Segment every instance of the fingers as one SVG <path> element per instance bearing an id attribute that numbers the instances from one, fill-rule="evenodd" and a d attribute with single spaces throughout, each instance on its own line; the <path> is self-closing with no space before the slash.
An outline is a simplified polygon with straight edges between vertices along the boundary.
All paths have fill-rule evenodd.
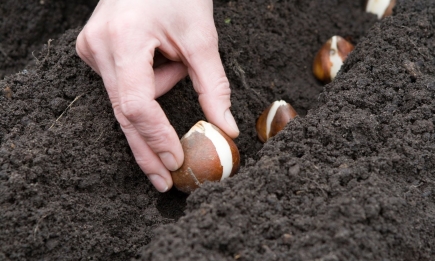
<path id="1" fill-rule="evenodd" d="M 169 60 L 157 51 L 155 54 L 153 66 L 154 70 L 155 80 L 155 99 L 163 95 L 171 89 L 176 83 L 182 79 L 187 76 L 187 67 L 183 63 L 179 62 L 173 62 Z M 86 30 L 83 30 L 79 35 L 76 42 L 76 51 L 80 58 L 84 61 L 96 72 L 105 79 L 107 79 L 109 75 L 107 68 L 102 76 L 98 64 L 94 57 L 96 55 L 92 53 L 85 36 Z M 99 60 L 100 64 L 110 64 L 110 59 L 105 58 L 100 61 Z M 112 72 L 115 70 L 111 70 Z"/>
<path id="2" fill-rule="evenodd" d="M 197 40 L 195 45 L 188 47 L 184 50 L 186 59 L 189 66 L 189 74 L 193 82 L 194 87 L 199 95 L 199 101 L 205 115 L 209 121 L 220 128 L 232 138 L 236 138 L 239 134 L 239 130 L 235 121 L 229 109 L 231 105 L 230 98 L 231 93 L 228 79 L 227 78 L 218 51 L 217 34 L 214 29 L 211 33 L 207 34 Z"/>
<path id="3" fill-rule="evenodd" d="M 213 22 L 213 5 L 211 0 L 179 2 L 174 0 L 156 1 L 108 1 L 100 1 L 91 18 L 78 38 L 76 48 L 78 55 L 102 77 L 113 107 L 115 115 L 123 130 L 138 164 L 158 190 L 164 192 L 172 186 L 172 180 L 169 171 L 178 169 L 183 164 L 184 156 L 178 136 L 155 99 L 165 93 L 189 72 L 199 97 L 199 101 L 208 120 L 216 125 L 232 137 L 236 137 L 239 132 L 230 110 L 230 88 L 218 52 L 216 29 Z M 158 48 L 162 55 L 153 60 L 154 52 Z"/>
<path id="4" fill-rule="evenodd" d="M 127 119 L 125 119 L 122 113 L 118 110 L 117 118 L 121 119 L 123 123 L 123 131 L 126 137 L 130 147 L 137 162 L 143 172 L 147 175 L 149 179 L 156 189 L 160 192 L 165 192 L 172 187 L 172 179 L 170 174 L 161 161 L 148 145 L 146 141 L 137 131 L 132 124 L 127 123 Z"/>
<path id="5" fill-rule="evenodd" d="M 176 83 L 182 79 L 187 76 L 187 67 L 183 63 L 179 62 L 169 62 L 165 64 L 158 67 L 154 69 L 155 81 L 156 90 L 154 98 L 158 98 L 170 90 Z"/>
<path id="6" fill-rule="evenodd" d="M 168 170 L 175 170 L 180 167 L 184 159 L 184 155 L 177 135 L 158 104 L 154 99 L 165 93 L 187 74 L 187 69 L 181 62 L 171 62 L 164 58 L 160 59 L 160 63 L 156 68 L 152 69 L 153 57 L 149 55 L 159 43 L 155 41 L 144 41 L 152 44 L 146 46 L 130 45 L 116 46 L 104 44 L 104 40 L 96 37 L 95 29 L 91 26 L 82 31 L 77 40 L 76 47 L 78 55 L 102 77 L 114 109 L 115 115 L 125 134 L 137 162 L 140 167 L 146 174 L 158 191 L 163 192 L 172 187 L 172 180 Z M 137 50 L 134 53 L 127 50 Z M 92 45 L 88 44 L 90 38 Z"/>
<path id="7" fill-rule="evenodd" d="M 126 48 L 119 46 L 115 46 L 114 58 L 119 100 L 119 108 L 122 115 L 134 128 L 145 141 L 148 146 L 159 158 L 165 167 L 170 170 L 176 170 L 183 164 L 184 156 L 177 134 L 169 122 L 160 106 L 154 99 L 156 95 L 154 72 L 152 67 L 154 50 L 158 46 L 158 42 L 150 38 L 144 46 L 132 46 L 137 48 Z M 126 132 L 130 126 L 125 123 L 123 127 L 122 121 L 118 119 Z M 164 80 L 159 79 L 160 83 L 165 84 Z M 161 72 L 164 77 L 165 68 Z M 141 168 L 145 169 L 147 168 L 144 164 Z M 129 50 L 135 50 L 133 53 Z"/>

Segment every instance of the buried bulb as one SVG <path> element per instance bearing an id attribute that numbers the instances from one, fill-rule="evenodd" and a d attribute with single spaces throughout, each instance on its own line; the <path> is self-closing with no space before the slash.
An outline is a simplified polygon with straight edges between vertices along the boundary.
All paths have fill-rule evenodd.
<path id="1" fill-rule="evenodd" d="M 199 187 L 206 181 L 220 181 L 235 174 L 238 170 L 240 165 L 240 155 L 237 146 L 230 137 L 217 127 L 210 123 L 203 121 L 198 121 L 180 140 L 184 153 L 184 164 L 177 170 L 171 172 L 172 179 L 175 187 L 179 190 L 186 193 L 190 193 Z"/>
<path id="2" fill-rule="evenodd" d="M 326 42 L 318 52 L 314 60 L 313 65 L 313 72 L 316 78 L 325 83 L 331 82 L 336 76 L 348 54 L 354 49 L 354 46 L 343 38 L 339 36 L 334 36 Z"/>
<path id="3" fill-rule="evenodd" d="M 378 19 L 379 19 L 392 15 L 393 9 L 396 3 L 396 0 L 367 0 L 366 3 L 365 8 L 366 12 L 372 13 L 376 15 L 377 15 Z"/>
<path id="4" fill-rule="evenodd" d="M 283 100 L 273 102 L 264 112 L 263 112 L 257 120 L 256 126 L 257 134 L 259 138 L 262 142 L 266 142 L 270 138 L 274 136 L 285 127 L 288 122 L 296 117 L 297 113 L 291 105 Z"/>

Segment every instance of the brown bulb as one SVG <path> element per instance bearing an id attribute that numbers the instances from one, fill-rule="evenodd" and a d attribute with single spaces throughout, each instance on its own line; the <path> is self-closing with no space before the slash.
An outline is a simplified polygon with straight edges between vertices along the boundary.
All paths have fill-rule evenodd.
<path id="1" fill-rule="evenodd" d="M 331 82 L 336 76 L 348 54 L 354 49 L 354 46 L 343 38 L 339 36 L 334 36 L 326 42 L 318 52 L 313 63 L 313 72 L 316 78 L 325 83 Z"/>
<path id="2" fill-rule="evenodd" d="M 240 166 L 240 157 L 238 149 L 232 139 L 217 127 L 205 121 L 198 121 L 180 140 L 184 153 L 184 164 L 177 170 L 171 172 L 172 179 L 175 187 L 179 190 L 186 193 L 190 193 L 199 187 L 206 181 L 220 181 L 235 174 L 238 170 Z"/>
<path id="3" fill-rule="evenodd" d="M 365 6 L 366 12 L 372 13 L 376 15 L 377 15 L 378 19 L 379 19 L 392 15 L 394 6 L 395 6 L 396 2 L 396 0 L 367 0 Z"/>
<path id="4" fill-rule="evenodd" d="M 274 136 L 285 127 L 288 122 L 296 117 L 297 113 L 292 106 L 288 103 L 282 100 L 273 102 L 262 114 L 261 114 L 257 121 L 256 126 L 257 134 L 259 138 L 262 142 L 266 142 L 270 138 Z"/>

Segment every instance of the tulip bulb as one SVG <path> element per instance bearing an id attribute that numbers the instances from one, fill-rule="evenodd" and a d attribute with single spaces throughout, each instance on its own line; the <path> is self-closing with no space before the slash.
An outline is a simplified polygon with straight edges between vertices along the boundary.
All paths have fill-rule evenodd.
<path id="1" fill-rule="evenodd" d="M 180 140 L 184 153 L 184 164 L 177 170 L 171 172 L 172 179 L 175 187 L 179 190 L 186 193 L 190 193 L 199 187 L 206 181 L 220 181 L 235 174 L 238 170 L 240 165 L 240 157 L 238 149 L 232 139 L 217 127 L 205 121 L 198 121 Z"/>
<path id="2" fill-rule="evenodd" d="M 317 54 L 313 63 L 313 72 L 317 79 L 325 83 L 331 82 L 336 76 L 348 55 L 354 48 L 354 46 L 343 38 L 339 36 L 334 36 L 326 42 L 322 47 Z"/>
<path id="3" fill-rule="evenodd" d="M 288 122 L 296 117 L 297 113 L 291 105 L 283 100 L 273 102 L 262 114 L 261 114 L 257 121 L 256 126 L 257 134 L 259 138 L 262 142 L 266 142 L 270 138 L 274 136 L 285 127 Z"/>

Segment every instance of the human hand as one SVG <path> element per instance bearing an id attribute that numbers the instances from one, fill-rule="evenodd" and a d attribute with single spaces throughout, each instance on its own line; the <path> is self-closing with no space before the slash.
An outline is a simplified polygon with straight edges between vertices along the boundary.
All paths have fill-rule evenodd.
<path id="1" fill-rule="evenodd" d="M 101 76 L 112 104 L 115 116 L 120 124 L 138 164 L 159 192 L 164 192 L 173 186 L 169 170 L 176 170 L 182 165 L 184 158 L 183 151 L 177 135 L 161 108 L 155 99 L 168 91 L 188 73 L 199 96 L 199 102 L 207 119 L 233 138 L 238 137 L 239 131 L 230 110 L 230 89 L 218 51 L 218 40 L 213 18 L 213 5 L 211 0 L 100 0 L 90 19 L 77 38 L 76 48 L 78 55 Z M 156 49 L 163 55 L 159 57 L 153 57 Z"/>

